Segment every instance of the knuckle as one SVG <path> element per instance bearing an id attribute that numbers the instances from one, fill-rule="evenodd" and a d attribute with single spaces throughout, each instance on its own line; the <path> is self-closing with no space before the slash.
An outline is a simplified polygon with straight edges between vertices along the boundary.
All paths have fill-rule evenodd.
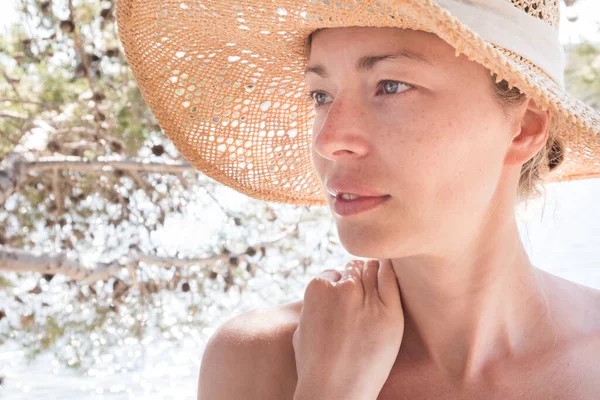
<path id="1" fill-rule="evenodd" d="M 333 283 L 329 280 L 323 277 L 318 276 L 310 280 L 306 287 L 305 292 L 305 296 L 308 295 L 318 294 L 323 292 L 329 288 L 333 287 Z"/>
<path id="2" fill-rule="evenodd" d="M 345 279 L 342 281 L 340 281 L 336 287 L 338 290 L 344 293 L 348 292 L 351 293 L 356 291 L 359 287 L 360 286 L 361 288 L 361 282 L 356 279 Z"/>

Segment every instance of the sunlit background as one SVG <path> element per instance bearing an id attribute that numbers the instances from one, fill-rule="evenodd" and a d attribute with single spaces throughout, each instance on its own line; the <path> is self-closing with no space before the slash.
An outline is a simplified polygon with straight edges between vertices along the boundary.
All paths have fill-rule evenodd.
<path id="1" fill-rule="evenodd" d="M 218 264 L 211 272 L 215 281 L 198 282 L 199 267 L 181 268 L 181 274 L 165 271 L 145 260 L 146 282 L 173 281 L 174 288 L 153 293 L 149 284 L 145 286 L 147 297 L 137 296 L 135 301 L 148 302 L 140 307 L 123 302 L 119 321 L 133 329 L 145 329 L 142 335 L 125 336 L 110 324 L 102 330 L 77 331 L 55 338 L 51 345 L 37 349 L 36 338 L 47 339 L 48 333 L 29 332 L 31 339 L 22 339 L 13 327 L 29 324 L 27 315 L 9 315 L 16 297 L 23 308 L 36 303 L 35 296 L 45 296 L 46 308 L 71 314 L 80 312 L 95 317 L 100 311 L 81 309 L 65 291 L 79 286 L 60 276 L 45 283 L 37 273 L 6 273 L 0 288 L 0 398 L 15 400 L 36 398 L 65 399 L 195 399 L 198 371 L 205 341 L 223 321 L 246 310 L 299 300 L 311 275 L 325 268 L 340 268 L 350 257 L 339 245 L 329 211 L 256 202 L 205 178 L 186 190 L 193 194 L 178 203 L 179 211 L 171 211 L 161 217 L 139 191 L 130 197 L 141 211 L 137 219 L 158 219 L 151 232 L 134 228 L 119 231 L 109 228 L 102 218 L 92 222 L 93 239 L 86 233 L 84 247 L 74 246 L 82 263 L 93 264 L 119 254 L 119 244 L 139 234 L 139 248 L 152 248 L 156 257 L 198 257 L 199 247 L 246 254 L 243 263 L 246 274 L 225 272 Z M 600 179 L 547 185 L 544 198 L 532 202 L 519 213 L 521 233 L 531 258 L 536 266 L 575 282 L 600 289 Z M 600 1 L 580 0 L 571 7 L 562 7 L 561 42 L 571 47 L 587 42 L 600 47 Z M 178 160 L 174 148 L 158 136 L 150 135 L 136 151 L 136 156 L 161 161 Z M 23 24 L 22 13 L 16 11 L 26 0 L 2 0 L 0 32 L 8 37 L 14 23 Z M 32 240 L 32 247 L 41 251 L 62 251 L 61 242 L 54 233 L 55 222 L 44 227 Z M 34 150 L 48 146 L 49 136 L 40 128 L 18 143 Z M 4 218 L 0 220 L 10 232 L 10 213 L 20 214 L 21 200 L 14 196 L 4 203 Z M 150 184 L 159 191 L 172 184 L 149 175 L 139 185 Z M 584 85 L 579 96 L 600 105 L 600 91 L 588 94 Z M 583 66 L 600 77 L 600 55 L 598 51 L 595 61 Z M 0 60 L 4 72 L 15 66 L 7 57 Z M 82 200 L 91 208 L 102 202 L 89 198 Z M 160 321 L 148 310 L 161 306 Z M 112 285 L 113 295 L 120 285 L 117 279 L 106 284 Z M 286 235 L 286 229 L 295 224 L 299 229 Z M 278 240 L 277 249 L 264 244 Z M 55 331 L 65 332 L 57 320 Z M 113 324 L 118 319 L 112 314 L 108 314 Z M 240 262 L 229 258 L 229 266 Z M 89 286 L 81 296 L 89 296 Z"/>

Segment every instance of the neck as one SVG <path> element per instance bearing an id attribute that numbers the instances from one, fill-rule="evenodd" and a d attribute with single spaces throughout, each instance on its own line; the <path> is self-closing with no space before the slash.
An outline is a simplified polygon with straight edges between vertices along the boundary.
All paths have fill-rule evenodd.
<path id="1" fill-rule="evenodd" d="M 460 253 L 452 256 L 415 256 L 391 259 L 399 282 L 405 319 L 404 335 L 398 360 L 405 359 L 430 363 L 443 375 L 453 380 L 466 381 L 476 376 L 488 363 L 529 350 L 534 346 L 553 342 L 555 329 L 548 314 L 548 303 L 541 283 L 538 269 L 532 266 L 520 239 L 514 216 L 506 219 L 502 229 L 498 229 L 498 221 L 489 221 L 488 228 L 484 228 L 470 244 L 450 247 L 461 249 Z"/>

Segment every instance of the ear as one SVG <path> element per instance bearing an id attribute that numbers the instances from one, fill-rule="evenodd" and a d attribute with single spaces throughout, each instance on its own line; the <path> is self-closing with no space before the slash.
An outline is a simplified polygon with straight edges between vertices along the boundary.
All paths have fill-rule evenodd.
<path id="1" fill-rule="evenodd" d="M 513 114 L 512 128 L 512 138 L 506 155 L 505 162 L 506 165 L 522 165 L 535 156 L 547 141 L 550 127 L 551 115 L 549 110 L 542 110 L 531 98 L 521 106 L 517 108 Z"/>

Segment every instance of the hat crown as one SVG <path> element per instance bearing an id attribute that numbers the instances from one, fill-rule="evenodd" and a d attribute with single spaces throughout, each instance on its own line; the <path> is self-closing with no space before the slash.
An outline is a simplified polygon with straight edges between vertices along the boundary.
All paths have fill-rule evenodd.
<path id="1" fill-rule="evenodd" d="M 568 94 L 558 80 L 563 74 L 562 65 L 553 59 L 554 49 L 562 49 L 557 33 L 559 21 L 559 0 L 190 0 L 117 0 L 117 18 L 120 40 L 141 92 L 161 128 L 187 160 L 206 175 L 238 191 L 263 200 L 306 205 L 326 205 L 326 195 L 311 162 L 312 130 L 315 114 L 307 93 L 303 72 L 306 65 L 304 54 L 305 39 L 315 30 L 342 26 L 387 27 L 421 30 L 435 34 L 471 61 L 478 63 L 532 98 L 541 109 L 553 112 L 548 136 L 565 147 L 564 160 L 557 169 L 554 156 L 547 166 L 553 172 L 548 176 L 540 170 L 545 182 L 565 181 L 600 176 L 600 114 Z M 483 36 L 497 37 L 497 42 Z"/>
<path id="2" fill-rule="evenodd" d="M 558 28 L 560 13 L 560 8 L 558 0 L 506 0 L 513 4 L 513 5 L 529 14 L 546 22 L 556 29 Z"/>

